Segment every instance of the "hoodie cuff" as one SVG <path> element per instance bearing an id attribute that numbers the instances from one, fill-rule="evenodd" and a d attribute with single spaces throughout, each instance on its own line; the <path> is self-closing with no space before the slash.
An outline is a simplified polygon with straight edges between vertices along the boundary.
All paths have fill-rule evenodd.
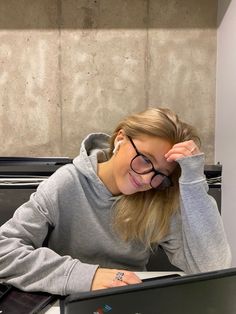
<path id="1" fill-rule="evenodd" d="M 71 269 L 69 276 L 68 274 L 68 279 L 66 283 L 65 290 L 65 295 L 71 294 L 73 293 L 90 291 L 93 278 L 99 266 L 100 265 L 95 265 L 83 263 L 79 262 L 81 261 L 76 261 Z"/>
<path id="2" fill-rule="evenodd" d="M 205 180 L 204 167 L 205 161 L 205 157 L 204 153 L 199 153 L 201 154 L 191 156 L 183 157 L 176 160 L 179 164 L 181 168 L 181 175 L 179 179 L 179 182 L 184 184 L 185 183 L 192 183 L 196 182 L 203 181 Z"/>

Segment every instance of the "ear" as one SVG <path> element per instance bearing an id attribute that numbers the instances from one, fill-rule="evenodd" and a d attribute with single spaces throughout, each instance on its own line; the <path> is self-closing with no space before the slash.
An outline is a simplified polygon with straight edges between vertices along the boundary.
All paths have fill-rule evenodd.
<path id="1" fill-rule="evenodd" d="M 121 141 L 117 141 L 115 145 L 113 150 L 113 154 L 117 153 L 119 149 L 120 145 L 121 144 L 123 140 L 119 140 Z"/>
<path id="2" fill-rule="evenodd" d="M 118 132 L 114 142 L 114 146 L 115 146 L 117 142 L 122 141 L 125 139 L 125 133 L 123 129 L 120 129 Z"/>
<path id="3" fill-rule="evenodd" d="M 113 154 L 117 153 L 119 149 L 120 145 L 123 141 L 125 137 L 125 134 L 123 130 L 121 130 L 123 129 L 119 130 L 114 142 L 114 145 Z"/>

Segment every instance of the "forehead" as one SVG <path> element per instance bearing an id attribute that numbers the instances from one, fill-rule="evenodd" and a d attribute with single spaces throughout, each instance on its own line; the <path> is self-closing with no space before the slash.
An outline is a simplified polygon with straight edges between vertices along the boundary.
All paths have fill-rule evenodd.
<path id="1" fill-rule="evenodd" d="M 155 155 L 158 152 L 162 152 L 166 153 L 165 151 L 170 149 L 173 145 L 171 142 L 166 139 L 161 138 L 156 136 L 146 135 L 140 135 L 134 139 L 133 140 L 140 146 L 148 152 L 146 153 L 150 153 Z"/>

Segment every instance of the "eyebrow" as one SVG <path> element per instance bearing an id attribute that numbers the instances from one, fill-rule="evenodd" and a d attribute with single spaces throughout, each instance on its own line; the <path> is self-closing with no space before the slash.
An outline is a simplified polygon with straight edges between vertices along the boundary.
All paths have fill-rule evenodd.
<path id="1" fill-rule="evenodd" d="M 156 161 L 155 157 L 153 155 L 146 152 L 139 151 L 140 153 L 146 157 L 148 157 L 152 163 L 153 165 L 154 166 L 154 162 L 152 161 Z M 154 167 L 154 169 L 159 171 L 163 173 L 164 175 L 166 171 L 167 175 L 168 176 L 170 175 L 170 171 L 168 169 L 164 169 L 156 168 Z"/>

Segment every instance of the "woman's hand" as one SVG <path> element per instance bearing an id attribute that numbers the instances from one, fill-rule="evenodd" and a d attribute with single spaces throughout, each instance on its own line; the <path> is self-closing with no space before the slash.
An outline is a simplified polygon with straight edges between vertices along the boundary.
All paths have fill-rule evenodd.
<path id="1" fill-rule="evenodd" d="M 200 153 L 200 151 L 198 147 L 194 141 L 192 140 L 188 140 L 190 141 L 181 142 L 174 145 L 173 146 L 165 155 L 165 157 L 168 162 L 172 162 L 177 160 L 178 159 L 183 157 L 195 155 Z"/>
<path id="2" fill-rule="evenodd" d="M 140 283 L 142 282 L 138 276 L 133 272 L 132 272 L 125 270 L 110 269 L 102 268 L 98 268 L 94 276 L 93 282 L 92 283 L 91 290 L 95 290 L 109 288 L 123 286 L 131 284 L 135 284 Z"/>

